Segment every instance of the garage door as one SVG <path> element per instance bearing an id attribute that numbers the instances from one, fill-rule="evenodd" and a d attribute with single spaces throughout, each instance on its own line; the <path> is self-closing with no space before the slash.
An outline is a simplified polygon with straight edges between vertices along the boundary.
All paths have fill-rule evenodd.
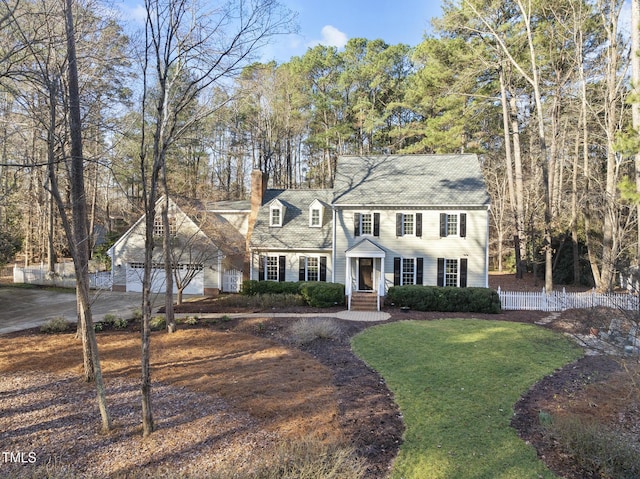
<path id="1" fill-rule="evenodd" d="M 197 272 L 184 291 L 184 294 L 203 295 L 204 291 L 204 272 L 201 265 L 193 265 L 181 264 L 177 266 L 181 269 L 181 276 L 186 275 L 188 269 L 196 269 Z M 131 292 L 142 292 L 142 283 L 144 271 L 144 263 L 128 263 L 126 273 L 126 291 Z M 151 292 L 156 293 L 161 293 L 165 292 L 165 270 L 158 265 L 153 266 L 151 276 Z M 177 293 L 177 289 L 174 283 L 174 293 Z"/>

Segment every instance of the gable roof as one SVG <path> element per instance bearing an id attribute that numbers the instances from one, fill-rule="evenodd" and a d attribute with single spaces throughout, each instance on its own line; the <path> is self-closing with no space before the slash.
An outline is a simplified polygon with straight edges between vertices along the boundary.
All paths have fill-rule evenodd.
<path id="1" fill-rule="evenodd" d="M 448 155 L 397 155 L 375 156 L 340 156 L 337 163 L 333 203 L 338 206 L 436 206 L 440 207 L 471 206 L 489 206 L 490 200 L 481 171 L 477 154 L 450 154 Z"/>
<path id="2" fill-rule="evenodd" d="M 225 211 L 225 208 L 237 211 L 237 208 L 229 208 L 229 204 L 223 206 L 216 211 L 215 204 L 206 205 L 199 200 L 176 198 L 175 203 L 180 209 L 207 237 L 214 247 L 221 251 L 228 256 L 243 254 L 245 246 L 245 239 L 236 228 L 227 221 L 218 211 Z M 246 207 L 244 203 L 237 202 L 242 208 Z"/>
<path id="3" fill-rule="evenodd" d="M 332 210 L 327 207 L 324 211 L 321 228 L 309 228 L 309 207 L 316 199 L 326 204 L 330 204 L 332 197 L 332 190 L 289 190 L 271 189 L 266 191 L 263 200 L 263 206 L 258 213 L 250 242 L 252 248 L 287 249 L 331 249 L 332 243 Z M 281 227 L 270 227 L 269 207 L 276 200 L 286 206 L 285 213 Z"/>
<path id="4" fill-rule="evenodd" d="M 207 209 L 203 203 L 197 200 L 189 200 L 178 197 L 169 197 L 170 207 L 182 213 L 186 220 L 193 222 L 208 239 L 214 247 L 228 256 L 244 254 L 245 238 L 218 212 L 229 210 L 241 212 L 247 208 L 248 202 L 228 202 L 224 204 L 213 204 L 207 205 L 211 208 L 217 205 L 222 207 L 217 210 Z M 107 251 L 108 256 L 112 256 L 121 243 L 128 241 L 135 230 L 145 221 L 146 216 L 144 213 Z M 159 217 L 164 197 L 160 197 L 155 203 L 156 217 Z"/>
<path id="5" fill-rule="evenodd" d="M 365 257 L 384 258 L 386 255 L 386 251 L 374 242 L 367 238 L 357 243 L 353 246 L 346 250 L 345 254 L 347 258 L 352 257 Z"/>

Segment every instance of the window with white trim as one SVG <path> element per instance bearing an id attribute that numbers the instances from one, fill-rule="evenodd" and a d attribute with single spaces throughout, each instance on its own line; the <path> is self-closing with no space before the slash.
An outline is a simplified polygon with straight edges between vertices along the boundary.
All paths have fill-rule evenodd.
<path id="1" fill-rule="evenodd" d="M 458 286 L 459 270 L 459 263 L 457 259 L 445 259 L 445 269 L 444 286 Z"/>
<path id="2" fill-rule="evenodd" d="M 319 281 L 319 257 L 308 257 L 306 263 L 306 281 Z"/>
<path id="3" fill-rule="evenodd" d="M 449 214 L 447 215 L 447 219 L 446 228 L 447 236 L 457 235 L 458 233 L 458 215 L 456 214 Z"/>
<path id="4" fill-rule="evenodd" d="M 466 213 L 440 213 L 440 237 L 457 236 L 462 237 L 466 237 L 466 231 L 467 217 Z"/>
<path id="5" fill-rule="evenodd" d="M 371 235 L 373 232 L 373 222 L 371 213 L 362 213 L 360 216 L 360 231 L 362 235 Z"/>
<path id="6" fill-rule="evenodd" d="M 321 227 L 321 210 L 318 208 L 312 208 L 310 214 L 310 226 L 313 227 Z"/>
<path id="7" fill-rule="evenodd" d="M 298 281 L 326 281 L 327 261 L 327 256 L 299 256 L 299 274 Z"/>
<path id="8" fill-rule="evenodd" d="M 402 268 L 401 285 L 411 285 L 415 284 L 415 274 L 416 270 L 415 265 L 415 258 L 402 258 Z"/>
<path id="9" fill-rule="evenodd" d="M 270 211 L 270 226 L 282 226 L 282 212 L 280 208 L 276 207 L 272 207 Z"/>
<path id="10" fill-rule="evenodd" d="M 265 259 L 265 268 L 266 274 L 265 279 L 269 281 L 279 281 L 279 256 L 267 256 Z"/>
<path id="11" fill-rule="evenodd" d="M 414 224 L 415 226 L 414 218 L 414 214 L 403 214 L 403 235 L 413 235 L 414 233 Z"/>
<path id="12" fill-rule="evenodd" d="M 411 285 L 415 284 L 420 285 L 424 284 L 424 257 L 410 258 L 394 257 L 394 286 L 405 285 Z"/>

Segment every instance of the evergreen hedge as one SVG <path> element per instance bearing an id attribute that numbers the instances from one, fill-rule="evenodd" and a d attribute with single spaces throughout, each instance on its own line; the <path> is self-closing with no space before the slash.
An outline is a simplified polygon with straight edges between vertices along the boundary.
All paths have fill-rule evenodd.
<path id="1" fill-rule="evenodd" d="M 308 304 L 313 307 L 319 307 L 321 308 L 344 304 L 345 296 L 345 292 L 344 285 L 337 283 L 315 282 L 302 282 L 300 285 L 300 293 Z"/>
<path id="2" fill-rule="evenodd" d="M 390 288 L 385 299 L 387 303 L 400 307 L 407 307 L 411 309 L 422 311 L 459 312 L 497 313 L 501 311 L 500 299 L 496 291 L 488 288 L 472 287 L 465 288 L 407 285 L 405 286 L 395 286 Z"/>
<path id="3" fill-rule="evenodd" d="M 292 294 L 301 295 L 306 303 L 313 307 L 329 307 L 337 304 L 340 305 L 344 304 L 344 285 L 337 283 L 315 282 L 283 282 L 267 281 L 245 280 L 242 286 L 242 294 L 250 296 L 268 294 Z"/>

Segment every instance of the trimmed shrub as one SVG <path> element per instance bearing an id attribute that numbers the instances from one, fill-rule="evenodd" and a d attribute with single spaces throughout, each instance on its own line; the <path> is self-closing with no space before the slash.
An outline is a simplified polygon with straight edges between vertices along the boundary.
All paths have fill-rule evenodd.
<path id="1" fill-rule="evenodd" d="M 50 334 L 64 332 L 68 330 L 70 326 L 70 322 L 62 317 L 56 317 L 47 321 L 40 326 L 40 331 L 44 333 L 48 333 Z"/>
<path id="2" fill-rule="evenodd" d="M 242 294 L 251 296 L 261 294 L 299 294 L 299 288 L 301 283 L 295 282 L 258 281 L 254 280 L 244 280 L 242 287 Z"/>
<path id="3" fill-rule="evenodd" d="M 305 303 L 313 307 L 328 307 L 338 304 L 344 304 L 344 285 L 337 283 L 315 282 L 285 282 L 265 281 L 247 280 L 243 282 L 242 290 L 242 294 L 248 296 L 257 296 L 266 297 L 270 295 L 277 296 L 279 295 L 291 297 L 301 295 Z"/>
<path id="4" fill-rule="evenodd" d="M 488 288 L 469 287 L 465 288 L 408 285 L 390 287 L 386 297 L 386 302 L 399 307 L 407 307 L 411 309 L 422 311 L 458 312 L 497 313 L 501 311 L 500 299 L 496 291 Z"/>
<path id="5" fill-rule="evenodd" d="M 329 307 L 339 304 L 344 304 L 345 294 L 344 285 L 337 283 L 313 282 L 300 283 L 300 292 L 306 303 L 313 307 L 318 307 L 322 308 Z"/>

